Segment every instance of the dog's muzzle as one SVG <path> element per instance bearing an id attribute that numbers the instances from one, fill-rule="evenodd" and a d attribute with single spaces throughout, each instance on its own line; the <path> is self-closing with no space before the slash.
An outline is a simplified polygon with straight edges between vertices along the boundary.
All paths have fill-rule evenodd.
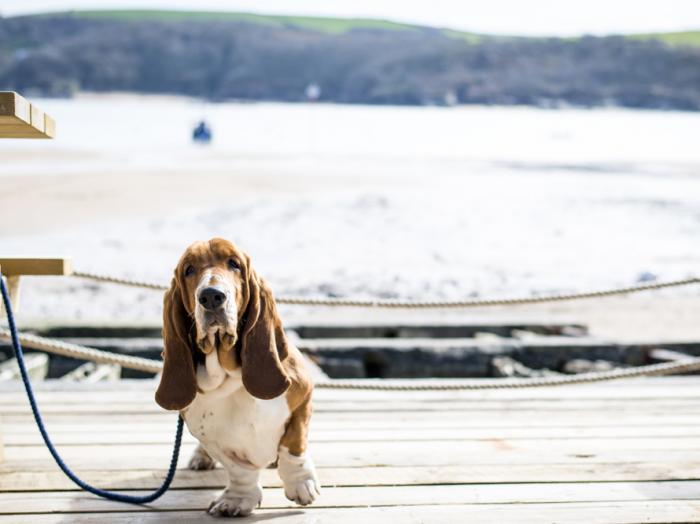
<path id="1" fill-rule="evenodd" d="M 236 318 L 235 303 L 230 300 L 226 289 L 220 286 L 218 282 L 213 282 L 209 280 L 208 284 L 199 288 L 196 294 L 197 305 L 195 314 L 198 336 L 198 344 L 206 354 L 218 347 L 225 349 L 231 348 L 236 341 Z"/>

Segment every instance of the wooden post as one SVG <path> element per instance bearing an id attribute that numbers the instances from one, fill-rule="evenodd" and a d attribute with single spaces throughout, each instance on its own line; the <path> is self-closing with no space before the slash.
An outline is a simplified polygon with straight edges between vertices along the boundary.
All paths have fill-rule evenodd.
<path id="1" fill-rule="evenodd" d="M 19 290 L 20 276 L 7 276 L 7 285 L 10 298 L 10 301 L 13 311 L 19 310 Z"/>

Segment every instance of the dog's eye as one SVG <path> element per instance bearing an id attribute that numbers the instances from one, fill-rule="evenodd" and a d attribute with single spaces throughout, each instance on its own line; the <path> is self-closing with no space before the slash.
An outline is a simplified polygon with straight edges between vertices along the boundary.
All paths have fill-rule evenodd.
<path id="1" fill-rule="evenodd" d="M 228 259 L 228 265 L 229 269 L 234 270 L 239 270 L 239 266 L 237 262 L 233 259 Z"/>
<path id="2" fill-rule="evenodd" d="M 184 274 L 186 277 L 191 276 L 194 274 L 195 270 L 194 266 L 190 265 L 188 265 L 185 267 Z"/>

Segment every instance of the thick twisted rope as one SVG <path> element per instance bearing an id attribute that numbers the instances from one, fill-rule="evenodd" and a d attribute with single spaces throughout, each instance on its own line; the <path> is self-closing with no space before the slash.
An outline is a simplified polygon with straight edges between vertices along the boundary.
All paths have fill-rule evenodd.
<path id="1" fill-rule="evenodd" d="M 162 369 L 162 362 L 150 359 L 114 353 L 67 342 L 28 334 L 18 334 L 18 339 L 23 346 L 71 358 L 106 364 L 117 364 L 126 368 L 152 373 L 159 373 Z M 0 326 L 0 340 L 11 341 L 12 339 L 10 330 Z"/>
<path id="2" fill-rule="evenodd" d="M 690 358 L 680 361 L 606 371 L 585 373 L 576 375 L 557 376 L 517 379 L 471 379 L 443 380 L 419 383 L 412 379 L 386 381 L 382 379 L 374 380 L 337 380 L 319 381 L 314 385 L 318 388 L 334 389 L 397 391 L 448 391 L 525 388 L 580 384 L 646 376 L 656 376 L 672 374 L 687 373 L 700 370 L 700 358 Z M 117 364 L 123 367 L 151 373 L 158 373 L 162 371 L 163 365 L 161 361 L 108 352 L 80 345 L 27 334 L 20 334 L 17 339 L 25 346 L 73 358 L 104 363 Z M 0 340 L 12 340 L 11 331 L 0 327 Z"/>
<path id="3" fill-rule="evenodd" d="M 594 291 L 543 296 L 497 299 L 476 299 L 460 300 L 432 301 L 386 300 L 371 300 L 332 298 L 276 297 L 275 301 L 280 304 L 292 305 L 399 308 L 464 308 L 524 305 L 618 296 L 634 293 L 700 284 L 700 278 L 693 277 L 685 279 Z M 71 276 L 103 282 L 155 290 L 168 290 L 167 286 L 155 283 L 84 272 L 74 272 Z"/>

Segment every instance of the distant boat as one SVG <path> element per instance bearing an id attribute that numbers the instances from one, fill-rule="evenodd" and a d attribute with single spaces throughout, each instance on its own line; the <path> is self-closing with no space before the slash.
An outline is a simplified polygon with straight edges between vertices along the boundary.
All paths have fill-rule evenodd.
<path id="1" fill-rule="evenodd" d="M 208 124 L 204 121 L 200 121 L 194 129 L 192 133 L 192 140 L 196 143 L 206 144 L 210 143 L 212 137 L 212 133 L 211 129 Z"/>
<path id="2" fill-rule="evenodd" d="M 322 90 L 319 84 L 315 83 L 309 83 L 305 89 L 305 96 L 308 101 L 313 102 L 318 101 L 322 93 Z"/>

